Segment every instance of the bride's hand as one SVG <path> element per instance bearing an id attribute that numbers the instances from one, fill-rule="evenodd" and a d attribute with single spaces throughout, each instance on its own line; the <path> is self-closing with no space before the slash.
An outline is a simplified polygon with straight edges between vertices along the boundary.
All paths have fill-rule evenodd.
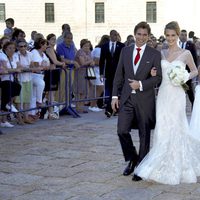
<path id="1" fill-rule="evenodd" d="M 153 67 L 151 70 L 151 76 L 156 76 L 157 75 L 157 71 L 156 67 Z"/>

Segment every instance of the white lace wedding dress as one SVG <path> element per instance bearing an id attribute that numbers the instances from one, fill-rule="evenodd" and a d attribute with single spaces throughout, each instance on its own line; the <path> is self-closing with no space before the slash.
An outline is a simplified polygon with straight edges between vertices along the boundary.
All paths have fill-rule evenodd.
<path id="1" fill-rule="evenodd" d="M 168 77 L 167 73 L 170 67 L 179 66 L 188 64 L 195 66 L 193 60 L 192 61 L 187 58 L 188 51 L 182 51 L 180 55 L 177 55 L 175 59 L 170 62 L 166 59 L 165 53 L 166 49 L 162 53 L 162 59 L 161 63 L 163 80 L 162 81 L 157 98 L 156 121 L 156 126 L 154 131 L 152 148 L 147 156 L 143 160 L 135 170 L 134 173 L 141 177 L 145 180 L 154 181 L 161 183 L 173 185 L 181 183 L 192 183 L 197 181 L 197 178 L 200 174 L 200 141 L 193 137 L 189 130 L 189 126 L 186 115 L 186 95 L 182 87 L 172 85 Z M 191 71 L 190 78 L 193 76 Z"/>

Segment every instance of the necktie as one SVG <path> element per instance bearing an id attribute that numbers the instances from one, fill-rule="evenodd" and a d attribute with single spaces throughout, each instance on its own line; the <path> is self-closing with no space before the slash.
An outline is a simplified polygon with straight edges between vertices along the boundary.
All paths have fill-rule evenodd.
<path id="1" fill-rule="evenodd" d="M 141 48 L 136 48 L 137 52 L 137 54 L 134 61 L 134 65 L 136 65 L 138 62 L 140 58 L 140 52 Z"/>
<path id="2" fill-rule="evenodd" d="M 114 42 L 112 42 L 111 50 L 111 54 L 113 57 L 114 51 Z"/>
<path id="3" fill-rule="evenodd" d="M 184 46 L 184 42 L 182 42 L 182 45 L 181 47 L 183 50 Z"/>

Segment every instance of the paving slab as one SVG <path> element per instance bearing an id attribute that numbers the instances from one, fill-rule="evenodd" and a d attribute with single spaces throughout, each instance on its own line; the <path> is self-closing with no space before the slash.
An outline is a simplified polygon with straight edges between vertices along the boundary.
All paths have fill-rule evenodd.
<path id="1" fill-rule="evenodd" d="M 117 117 L 106 118 L 102 112 L 96 113 L 90 112 L 87 114 L 82 114 L 80 118 L 74 118 L 69 115 L 61 116 L 59 120 L 39 120 L 36 124 L 21 126 L 17 125 L 13 128 L 2 128 L 4 134 L 0 136 L 0 200 L 176 200 L 200 200 L 200 180 L 195 184 L 182 184 L 174 186 L 165 185 L 147 181 L 133 182 L 131 176 L 125 177 L 121 174 L 126 164 L 123 159 L 121 149 L 116 131 Z M 137 131 L 132 131 L 131 134 L 137 149 L 139 139 Z M 190 112 L 188 108 L 188 119 Z"/>

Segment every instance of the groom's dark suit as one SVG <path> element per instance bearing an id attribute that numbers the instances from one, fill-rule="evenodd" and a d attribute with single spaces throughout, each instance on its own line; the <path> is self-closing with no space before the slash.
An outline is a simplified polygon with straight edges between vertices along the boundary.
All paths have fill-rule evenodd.
<path id="1" fill-rule="evenodd" d="M 136 74 L 134 74 L 133 65 L 133 56 L 134 46 L 130 46 L 122 49 L 114 80 L 113 87 L 112 95 L 117 96 L 120 100 L 120 104 L 118 120 L 118 134 L 124 156 L 126 161 L 137 160 L 137 162 L 140 162 L 148 152 L 150 147 L 150 133 L 151 129 L 155 127 L 155 92 L 154 87 L 161 82 L 162 77 L 161 72 L 161 54 L 156 50 L 148 46 L 145 47 L 144 52 L 141 58 Z M 131 129 L 135 123 L 139 131 L 140 143 L 139 154 L 138 156 L 134 146 L 132 140 L 130 133 Z M 143 91 L 137 90 L 136 89 L 136 93 L 132 93 L 132 88 L 130 87 L 128 79 L 136 80 L 142 82 Z M 151 76 L 150 72 L 153 67 L 157 67 L 157 76 Z"/>

